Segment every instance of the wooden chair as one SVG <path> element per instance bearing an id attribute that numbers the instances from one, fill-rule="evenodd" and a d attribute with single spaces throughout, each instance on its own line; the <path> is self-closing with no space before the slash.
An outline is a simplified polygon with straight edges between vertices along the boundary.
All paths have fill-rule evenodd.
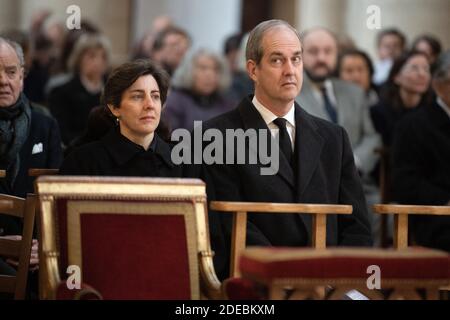
<path id="1" fill-rule="evenodd" d="M 374 211 L 375 212 L 384 216 L 390 215 L 394 215 L 394 248 L 399 249 L 405 248 L 409 246 L 409 240 L 410 236 L 409 231 L 409 215 L 426 215 L 435 216 L 450 215 L 450 206 L 437 206 L 415 205 L 408 205 L 380 204 L 373 207 Z M 446 291 L 449 296 L 450 288 L 450 280 L 448 284 L 440 289 Z"/>
<path id="2" fill-rule="evenodd" d="M 412 205 L 377 204 L 373 206 L 374 212 L 375 212 L 384 216 L 387 215 L 394 215 L 394 247 L 398 249 L 408 247 L 408 243 L 409 233 L 408 224 L 409 226 L 408 219 L 409 215 L 433 215 L 437 216 L 442 215 L 450 215 L 450 206 L 434 206 Z"/>
<path id="3" fill-rule="evenodd" d="M 437 250 L 408 248 L 400 250 L 365 248 L 326 248 L 326 214 L 350 214 L 352 210 L 351 206 L 286 204 L 218 202 L 212 202 L 211 209 L 233 213 L 232 248 L 232 278 L 226 280 L 223 285 L 225 296 L 231 299 L 346 299 L 345 294 L 352 289 L 362 292 L 371 299 L 418 299 L 422 298 L 417 291 L 418 287 L 424 290 L 426 299 L 438 299 L 438 288 L 450 280 L 450 262 L 446 253 Z M 313 214 L 313 248 L 296 248 L 252 247 L 245 249 L 245 237 L 247 212 L 275 213 L 280 212 L 306 213 Z M 384 291 L 368 288 L 368 271 L 370 266 L 378 266 L 381 271 L 381 287 Z M 242 278 L 235 277 L 241 274 Z"/>
<path id="4" fill-rule="evenodd" d="M 23 231 L 21 240 L 0 239 L 0 256 L 17 260 L 19 262 L 16 276 L 0 275 L 0 292 L 10 293 L 14 294 L 14 299 L 24 299 L 26 292 L 32 242 L 35 214 L 36 196 L 29 194 L 25 199 L 8 195 L 0 194 L 0 212 L 7 215 L 18 218 L 23 219 Z"/>
<path id="5" fill-rule="evenodd" d="M 231 238 L 230 277 L 235 277 L 239 276 L 238 264 L 240 255 L 245 248 L 246 236 L 247 212 L 262 214 L 275 213 L 311 214 L 313 223 L 312 241 L 311 242 L 314 248 L 326 248 L 326 216 L 330 214 L 352 214 L 352 205 L 334 205 L 312 204 L 271 203 L 251 202 L 238 202 L 212 201 L 210 205 L 211 209 L 221 212 L 233 214 L 232 234 Z"/>
<path id="6" fill-rule="evenodd" d="M 40 271 L 44 274 L 41 286 L 41 299 L 70 298 L 85 298 L 84 292 L 93 297 L 102 297 L 106 299 L 185 299 L 220 298 L 220 283 L 215 275 L 209 241 L 207 221 L 205 184 L 198 179 L 176 179 L 96 177 L 41 176 L 36 180 L 41 212 L 41 234 Z M 70 290 L 66 284 L 68 266 L 78 266 L 81 273 L 80 290 Z"/>
<path id="7" fill-rule="evenodd" d="M 30 168 L 28 171 L 28 175 L 32 177 L 37 177 L 45 175 L 56 175 L 59 173 L 59 169 L 38 168 Z"/>

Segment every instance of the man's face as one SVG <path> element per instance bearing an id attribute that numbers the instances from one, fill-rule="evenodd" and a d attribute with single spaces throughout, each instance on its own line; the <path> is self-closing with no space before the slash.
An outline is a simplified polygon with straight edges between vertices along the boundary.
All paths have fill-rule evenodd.
<path id="1" fill-rule="evenodd" d="M 23 88 L 23 68 L 20 64 L 19 58 L 17 56 L 14 49 L 6 43 L 0 43 L 0 107 L 8 107 L 13 105 L 17 101 L 20 94 Z"/>
<path id="2" fill-rule="evenodd" d="M 167 35 L 164 41 L 164 45 L 162 51 L 162 58 L 165 64 L 169 66 L 174 69 L 180 64 L 184 56 L 190 47 L 190 43 L 188 39 L 183 35 L 175 33 L 171 33 Z"/>
<path id="3" fill-rule="evenodd" d="M 303 41 L 304 49 L 303 59 L 306 72 L 313 82 L 322 82 L 331 76 L 336 68 L 337 58 L 337 45 L 335 39 L 327 32 L 323 30 L 314 30 L 307 34 Z"/>
<path id="4" fill-rule="evenodd" d="M 301 90 L 303 65 L 302 58 L 302 48 L 299 40 L 297 36 L 293 31 L 286 27 L 278 27 L 271 30 L 267 31 L 262 40 L 263 57 L 258 65 L 252 60 L 247 61 L 247 70 L 250 76 L 255 83 L 255 94 L 257 98 L 263 105 L 271 110 L 275 115 L 284 115 L 286 108 L 292 104 L 295 98 Z"/>
<path id="5" fill-rule="evenodd" d="M 401 55 L 403 51 L 402 41 L 397 35 L 393 34 L 386 34 L 381 38 L 378 49 L 378 54 L 380 59 L 391 59 L 393 60 L 401 56 Z"/>

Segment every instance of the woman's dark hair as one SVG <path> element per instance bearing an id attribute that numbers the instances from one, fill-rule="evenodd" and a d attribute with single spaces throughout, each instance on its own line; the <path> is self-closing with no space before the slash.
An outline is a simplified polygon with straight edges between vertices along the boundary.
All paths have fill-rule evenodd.
<path id="1" fill-rule="evenodd" d="M 440 41 L 436 38 L 430 35 L 421 35 L 415 39 L 412 45 L 412 49 L 416 51 L 416 47 L 419 42 L 424 41 L 429 45 L 432 50 L 434 55 L 437 57 L 440 55 L 442 48 Z"/>
<path id="2" fill-rule="evenodd" d="M 387 80 L 382 89 L 381 94 L 382 99 L 388 102 L 396 109 L 402 108 L 402 102 L 400 96 L 400 89 L 399 85 L 395 83 L 395 77 L 399 74 L 406 63 L 412 58 L 419 55 L 424 57 L 428 62 L 428 59 L 425 53 L 418 51 L 413 50 L 403 54 L 397 59 L 394 62 L 392 66 Z M 422 96 L 421 104 L 428 104 L 432 97 L 430 88 Z"/>
<path id="3" fill-rule="evenodd" d="M 406 43 L 406 38 L 404 34 L 399 30 L 395 28 L 388 28 L 380 31 L 377 35 L 377 46 L 379 47 L 380 43 L 381 45 L 382 38 L 388 35 L 392 35 L 396 36 L 400 39 L 402 48 L 403 47 L 405 47 Z"/>
<path id="4" fill-rule="evenodd" d="M 362 58 L 365 62 L 369 72 L 371 87 L 373 87 L 372 79 L 374 74 L 374 69 L 372 61 L 367 53 L 361 50 L 357 49 L 351 49 L 345 51 L 340 54 L 338 61 L 336 72 L 337 72 L 337 76 L 339 77 L 341 71 L 342 65 L 342 63 L 345 57 L 352 56 L 358 56 Z"/>
<path id="5" fill-rule="evenodd" d="M 87 124 L 86 128 L 82 135 L 74 139 L 69 145 L 64 152 L 66 156 L 71 153 L 76 148 L 85 144 L 98 140 L 104 136 L 111 128 L 115 127 L 116 122 L 111 112 L 106 108 L 102 106 L 95 106 L 89 113 Z"/>
<path id="6" fill-rule="evenodd" d="M 123 93 L 140 77 L 146 75 L 152 75 L 158 85 L 160 93 L 162 104 L 166 101 L 170 78 L 166 71 L 164 70 L 155 63 L 149 60 L 141 59 L 125 63 L 115 69 L 109 76 L 102 93 L 101 102 L 106 108 L 108 104 L 118 108 L 119 108 L 121 103 Z"/>

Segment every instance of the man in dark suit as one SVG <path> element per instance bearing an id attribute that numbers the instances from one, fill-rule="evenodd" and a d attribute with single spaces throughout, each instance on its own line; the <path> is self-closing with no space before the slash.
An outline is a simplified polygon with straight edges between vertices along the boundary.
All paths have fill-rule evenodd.
<path id="1" fill-rule="evenodd" d="M 246 131 L 250 129 L 265 130 L 270 138 L 279 140 L 279 169 L 274 175 L 263 175 L 261 169 L 264 165 L 260 161 L 254 165 L 248 162 L 242 164 L 216 163 L 205 167 L 212 180 L 217 200 L 295 203 L 349 204 L 353 206 L 353 214 L 349 216 L 330 216 L 327 221 L 327 245 L 370 246 L 372 243 L 370 226 L 361 183 L 354 162 L 351 146 L 344 129 L 336 125 L 308 114 L 294 101 L 302 86 L 302 48 L 298 32 L 286 22 L 278 20 L 271 20 L 260 23 L 250 34 L 246 49 L 247 71 L 255 85 L 255 95 L 245 98 L 237 108 L 203 124 L 204 129 L 217 129 L 224 134 L 230 129 Z M 310 242 L 311 230 L 311 217 L 307 215 L 295 215 L 291 214 L 279 215 L 250 215 L 248 223 L 247 238 L 247 245 L 304 246 Z M 210 219 L 212 246 L 216 253 L 215 262 L 218 273 L 223 275 L 228 263 L 230 224 L 227 216 L 211 213 Z M 223 153 L 224 157 L 231 152 L 236 153 L 243 150 L 248 154 L 261 144 L 252 143 L 250 138 L 243 149 L 226 145 Z"/>
<path id="2" fill-rule="evenodd" d="M 23 92 L 24 66 L 24 58 L 22 48 L 16 43 L 0 37 L 0 169 L 6 170 L 6 177 L 0 179 L 0 193 L 24 197 L 27 192 L 33 192 L 33 179 L 28 174 L 28 168 L 58 168 L 62 159 L 61 141 L 57 124 L 55 120 L 37 112 L 32 107 Z M 0 236 L 21 233 L 21 226 L 18 220 L 0 214 Z M 0 256 L 0 273 L 9 274 L 14 271 L 2 261 Z"/>
<path id="3" fill-rule="evenodd" d="M 432 85 L 437 97 L 433 105 L 425 107 L 402 119 L 397 128 L 392 148 L 392 180 L 395 199 L 404 204 L 429 205 L 450 205 L 450 58 L 442 60 L 438 65 L 433 77 Z M 450 252 L 450 216 L 418 216 L 411 219 L 413 238 L 421 245 L 442 249 Z"/>

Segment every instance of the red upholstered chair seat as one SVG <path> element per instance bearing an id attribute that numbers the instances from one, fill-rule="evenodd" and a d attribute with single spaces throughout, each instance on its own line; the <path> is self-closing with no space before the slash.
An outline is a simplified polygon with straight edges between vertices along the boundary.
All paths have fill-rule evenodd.
<path id="1" fill-rule="evenodd" d="M 350 285 L 354 284 L 365 286 L 367 280 L 372 273 L 368 267 L 374 265 L 380 267 L 381 289 L 393 288 L 393 285 L 402 283 L 409 285 L 419 284 L 426 286 L 437 283 L 450 282 L 450 256 L 444 252 L 423 248 L 407 248 L 402 250 L 354 248 L 336 248 L 319 250 L 310 248 L 264 248 L 254 247 L 245 250 L 240 259 L 240 271 L 243 277 L 230 279 L 224 284 L 224 289 L 229 299 L 254 299 L 267 297 L 269 288 L 274 285 L 299 288 L 303 285 L 309 288 L 313 285 Z"/>
<path id="2" fill-rule="evenodd" d="M 247 250 L 241 257 L 240 264 L 241 272 L 249 277 L 267 280 L 281 277 L 286 278 L 368 278 L 367 268 L 372 265 L 380 266 L 383 279 L 447 279 L 450 275 L 450 258 L 446 253 L 423 248 L 409 248 L 401 250 L 339 248 L 319 250 L 310 248 L 293 249 L 289 248 L 255 248 Z"/>

